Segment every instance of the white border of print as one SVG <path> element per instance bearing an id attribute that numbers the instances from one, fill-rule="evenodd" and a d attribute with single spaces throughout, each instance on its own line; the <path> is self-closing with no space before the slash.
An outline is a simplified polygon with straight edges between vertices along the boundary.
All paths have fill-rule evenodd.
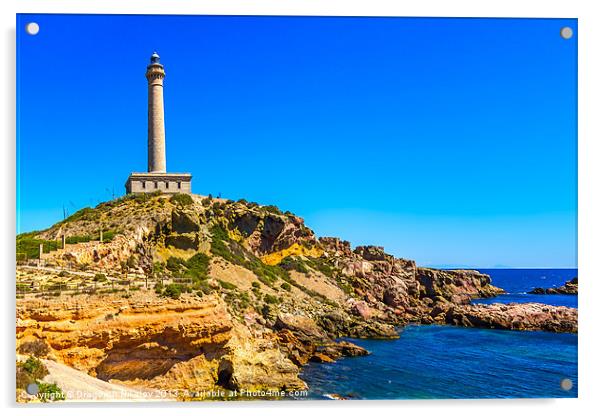
<path id="1" fill-rule="evenodd" d="M 450 415 L 484 414 L 505 416 L 509 413 L 544 413 L 548 415 L 573 415 L 593 413 L 600 395 L 600 332 L 595 328 L 601 312 L 594 307 L 601 290 L 602 275 L 599 267 L 602 208 L 600 186 L 602 175 L 601 129 L 602 65 L 602 22 L 595 1 L 575 0 L 489 0 L 425 0 L 412 2 L 377 0 L 362 1 L 354 0 L 218 0 L 146 0 L 142 1 L 106 0 L 96 2 L 76 0 L 4 0 L 0 3 L 3 40 L 0 58 L 1 84 L 0 116 L 3 192 L 2 217 L 3 221 L 0 255 L 5 272 L 2 276 L 5 300 L 2 320 L 4 339 L 0 344 L 3 354 L 3 370 L 0 379 L 3 405 L 10 408 L 8 413 L 53 415 L 82 414 L 82 409 L 88 415 L 105 415 L 122 407 L 129 407 L 131 412 L 143 412 L 149 415 L 162 415 L 168 412 L 199 414 L 199 412 L 237 415 L 242 412 L 281 416 L 283 411 L 292 416 L 310 413 L 343 412 L 352 415 L 364 415 L 374 408 L 384 412 L 415 414 L 443 413 Z M 15 17 L 16 13 L 74 13 L 291 15 L 400 16 L 483 17 L 564 17 L 579 19 L 579 270 L 580 277 L 579 399 L 543 400 L 495 400 L 363 402 L 243 403 L 181 403 L 160 405 L 151 403 L 135 404 L 88 404 L 18 408 L 14 403 L 14 304 L 15 160 Z"/>

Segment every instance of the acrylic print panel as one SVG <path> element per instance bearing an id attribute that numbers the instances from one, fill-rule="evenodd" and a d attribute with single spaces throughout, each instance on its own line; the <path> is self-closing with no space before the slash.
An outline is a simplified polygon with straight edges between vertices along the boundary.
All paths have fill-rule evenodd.
<path id="1" fill-rule="evenodd" d="M 17 397 L 20 402 L 144 400 L 274 400 L 577 397 L 576 128 L 577 20 L 549 19 L 47 15 L 26 15 L 17 16 L 18 136 L 18 234 L 16 238 L 17 340 Z"/>

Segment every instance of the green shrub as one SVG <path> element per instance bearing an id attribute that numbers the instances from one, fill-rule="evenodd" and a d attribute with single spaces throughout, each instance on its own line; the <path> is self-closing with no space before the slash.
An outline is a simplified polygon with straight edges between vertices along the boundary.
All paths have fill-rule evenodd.
<path id="1" fill-rule="evenodd" d="M 88 207 L 86 207 L 79 210 L 64 220 L 63 222 L 66 223 L 82 220 L 94 221 L 99 218 L 100 213 L 95 209 Z"/>
<path id="2" fill-rule="evenodd" d="M 185 260 L 184 260 L 180 258 L 176 257 L 171 256 L 173 257 L 169 257 L 166 263 L 166 267 L 168 271 L 175 272 L 179 272 L 185 264 Z"/>
<path id="3" fill-rule="evenodd" d="M 280 287 L 285 290 L 288 291 L 292 290 L 291 289 L 291 285 L 287 282 L 283 282 Z"/>
<path id="4" fill-rule="evenodd" d="M 164 273 L 166 266 L 166 264 L 159 262 L 154 262 L 153 265 L 152 269 L 152 273 L 155 275 L 161 275 Z"/>
<path id="5" fill-rule="evenodd" d="M 236 289 L 237 287 L 237 286 L 229 282 L 224 281 L 222 280 L 218 280 L 218 282 L 222 288 L 230 290 Z"/>
<path id="6" fill-rule="evenodd" d="M 279 267 L 280 267 L 286 270 L 295 270 L 298 272 L 306 274 L 309 270 L 302 260 L 296 257 L 287 256 L 279 262 Z"/>
<path id="7" fill-rule="evenodd" d="M 206 282 L 208 281 L 199 281 L 195 283 L 194 282 L 192 289 L 197 290 L 198 290 L 197 294 L 198 296 L 202 296 L 202 294 L 209 294 L 213 292 L 215 290 Z"/>
<path id="8" fill-rule="evenodd" d="M 108 280 L 105 274 L 101 273 L 96 273 L 93 279 L 94 282 L 105 282 Z"/>
<path id="9" fill-rule="evenodd" d="M 173 299 L 177 299 L 181 296 L 182 290 L 183 289 L 181 285 L 171 283 L 173 284 L 167 284 L 163 292 L 163 295 L 169 297 Z"/>
<path id="10" fill-rule="evenodd" d="M 47 369 L 45 365 L 38 359 L 30 356 L 24 363 L 20 363 L 20 365 L 26 373 L 30 375 L 33 380 L 42 380 L 45 376 L 49 374 Z"/>
<path id="11" fill-rule="evenodd" d="M 280 303 L 280 299 L 276 296 L 268 294 L 265 294 L 264 297 L 264 301 L 269 304 L 275 304 Z"/>
<path id="12" fill-rule="evenodd" d="M 218 201 L 213 203 L 212 208 L 214 216 L 219 216 L 223 215 L 224 211 L 225 204 Z"/>
<path id="13" fill-rule="evenodd" d="M 189 194 L 174 194 L 170 199 L 171 202 L 176 205 L 185 206 L 193 204 L 194 202 L 192 198 Z"/>
<path id="14" fill-rule="evenodd" d="M 211 228 L 212 235 L 211 252 L 215 255 L 223 258 L 231 263 L 245 267 L 246 262 L 245 249 L 236 242 L 230 239 L 226 230 L 221 225 L 216 225 Z"/>
<path id="15" fill-rule="evenodd" d="M 61 389 L 54 383 L 49 383 L 37 382 L 39 390 L 38 395 L 41 401 L 45 402 L 48 401 L 54 401 L 65 400 L 65 396 Z"/>
<path id="16" fill-rule="evenodd" d="M 273 205 L 266 205 L 268 206 L 263 206 L 262 209 L 268 212 L 275 214 L 282 214 L 282 213 L 278 207 Z"/>
<path id="17" fill-rule="evenodd" d="M 187 269 L 186 275 L 196 280 L 205 280 L 208 276 L 209 258 L 206 254 L 202 253 L 197 253 L 187 260 L 185 264 L 188 270 Z"/>
<path id="18" fill-rule="evenodd" d="M 109 242 L 113 239 L 117 232 L 110 230 L 108 231 L 104 231 L 103 234 L 103 242 Z"/>
<path id="19" fill-rule="evenodd" d="M 212 232 L 213 239 L 224 240 L 228 240 L 230 239 L 228 233 L 224 227 L 220 225 L 214 225 L 211 229 L 211 234 Z"/>
<path id="20" fill-rule="evenodd" d="M 334 277 L 335 269 L 328 263 L 326 259 L 320 258 L 308 258 L 307 261 L 308 265 L 312 268 L 319 271 L 323 274 L 329 277 Z"/>
<path id="21" fill-rule="evenodd" d="M 86 235 L 81 235 L 83 236 L 70 236 L 65 239 L 66 244 L 75 244 L 87 242 L 91 241 L 92 239 L 91 237 Z"/>
<path id="22" fill-rule="evenodd" d="M 22 234 L 16 237 L 16 249 L 17 259 L 24 259 L 23 257 L 30 259 L 37 259 L 39 256 L 39 245 L 43 243 L 43 252 L 48 253 L 56 250 L 60 248 L 59 241 L 34 238 L 31 232 L 26 234 Z"/>
<path id="23" fill-rule="evenodd" d="M 16 286 L 16 291 L 19 292 L 29 292 L 31 291 L 31 287 L 29 284 L 23 283 L 17 283 Z"/>
<path id="24" fill-rule="evenodd" d="M 245 293 L 241 293 L 239 297 L 239 304 L 241 309 L 246 309 L 250 304 L 250 298 L 248 294 L 249 293 L 243 292 Z"/>
<path id="25" fill-rule="evenodd" d="M 207 279 L 209 267 L 209 256 L 203 253 L 197 253 L 187 260 L 176 257 L 170 257 L 167 261 L 165 268 L 170 271 L 171 271 L 175 279 L 184 279 L 191 280 L 194 282 Z"/>
<path id="26" fill-rule="evenodd" d="M 219 256 L 232 263 L 246 268 L 254 273 L 263 284 L 271 286 L 280 278 L 286 281 L 291 280 L 287 271 L 277 266 L 266 265 L 258 258 L 235 241 L 230 239 L 225 229 L 219 225 L 215 225 L 211 230 L 213 235 L 211 249 L 212 254 Z"/>
<path id="27" fill-rule="evenodd" d="M 255 281 L 253 281 L 252 284 L 251 284 L 253 288 L 257 288 L 259 289 L 261 285 L 260 284 L 259 282 Z"/>
<path id="28" fill-rule="evenodd" d="M 282 279 L 286 281 L 290 280 L 290 278 L 287 271 L 277 266 L 267 265 L 260 260 L 255 257 L 255 258 L 247 263 L 246 267 L 254 273 L 258 278 L 261 282 L 271 287 L 278 279 Z"/>
<path id="29" fill-rule="evenodd" d="M 36 340 L 25 342 L 20 345 L 18 349 L 19 353 L 26 355 L 31 355 L 35 357 L 46 357 L 49 352 L 49 348 L 47 344 L 43 341 L 37 338 Z"/>
<path id="30" fill-rule="evenodd" d="M 162 191 L 158 190 L 150 193 L 146 193 L 130 194 L 122 198 L 123 201 L 132 200 L 136 202 L 141 204 L 151 200 L 156 197 L 160 196 Z"/>
<path id="31" fill-rule="evenodd" d="M 270 287 L 274 286 L 272 284 L 273 282 L 264 276 L 257 276 L 260 282 L 269 287 Z"/>
<path id="32" fill-rule="evenodd" d="M 17 388 L 25 390 L 29 384 L 33 383 L 35 381 L 27 371 L 25 371 L 23 367 L 21 362 L 17 362 L 16 369 L 16 386 Z"/>

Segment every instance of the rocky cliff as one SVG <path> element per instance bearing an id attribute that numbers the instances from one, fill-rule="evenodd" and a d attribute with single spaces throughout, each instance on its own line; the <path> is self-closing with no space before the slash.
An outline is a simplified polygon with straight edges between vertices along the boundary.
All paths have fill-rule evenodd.
<path id="1" fill-rule="evenodd" d="M 546 288 L 540 288 L 542 287 L 535 288 L 528 293 L 533 294 L 552 294 L 578 295 L 578 278 L 576 277 L 569 281 L 565 282 L 565 284 L 558 287 Z"/>
<path id="2" fill-rule="evenodd" d="M 131 296 L 97 295 L 75 296 L 61 301 L 31 300 L 20 302 L 17 311 L 17 339 L 21 349 L 43 341 L 48 347 L 47 357 L 105 381 L 175 390 L 207 390 L 220 387 L 235 389 L 297 389 L 306 387 L 298 377 L 298 368 L 276 347 L 278 339 L 271 333 L 252 333 L 249 329 L 231 316 L 220 296 L 211 295 L 203 297 L 185 296 L 176 300 L 158 297 L 153 293 L 138 292 Z"/>
<path id="3" fill-rule="evenodd" d="M 397 328 L 411 322 L 426 324 L 435 323 L 523 330 L 577 331 L 577 310 L 545 309 L 536 305 L 469 305 L 472 298 L 494 296 L 504 291 L 491 285 L 490 277 L 473 270 L 438 270 L 419 267 L 411 260 L 397 258 L 374 246 L 351 247 L 350 243 L 336 238 L 317 238 L 299 217 L 271 206 L 192 195 L 154 195 L 129 196 L 82 211 L 46 230 L 18 237 L 18 249 L 44 243 L 48 249 L 40 264 L 25 261 L 18 267 L 17 340 L 19 348 L 41 342 L 48 347 L 51 358 L 106 381 L 156 388 L 180 388 L 186 391 L 210 389 L 295 390 L 305 386 L 298 376 L 300 366 L 310 361 L 328 362 L 343 356 L 359 356 L 369 353 L 351 343 L 332 341 L 339 337 L 397 338 Z M 64 237 L 71 243 L 62 248 L 55 242 Z M 99 242 L 101 229 L 105 238 Z"/>

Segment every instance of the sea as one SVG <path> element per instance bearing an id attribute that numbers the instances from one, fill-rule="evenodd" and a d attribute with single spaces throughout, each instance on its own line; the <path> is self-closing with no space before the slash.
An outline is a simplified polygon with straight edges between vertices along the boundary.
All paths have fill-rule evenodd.
<path id="1" fill-rule="evenodd" d="M 515 331 L 454 327 L 445 325 L 411 325 L 399 329 L 400 338 L 395 340 L 374 340 L 346 339 L 369 350 L 371 355 L 364 357 L 347 357 L 332 363 L 311 363 L 303 368 L 301 377 L 309 385 L 308 399 L 463 399 L 486 398 L 574 398 L 578 395 L 577 335 L 552 333 L 540 331 Z M 536 287 L 552 287 L 560 285 L 578 275 L 576 269 L 481 269 L 492 277 L 492 284 L 505 289 L 507 293 L 490 299 L 474 299 L 474 303 L 536 302 L 577 308 L 577 296 L 563 295 L 533 295 L 526 293 Z"/>

